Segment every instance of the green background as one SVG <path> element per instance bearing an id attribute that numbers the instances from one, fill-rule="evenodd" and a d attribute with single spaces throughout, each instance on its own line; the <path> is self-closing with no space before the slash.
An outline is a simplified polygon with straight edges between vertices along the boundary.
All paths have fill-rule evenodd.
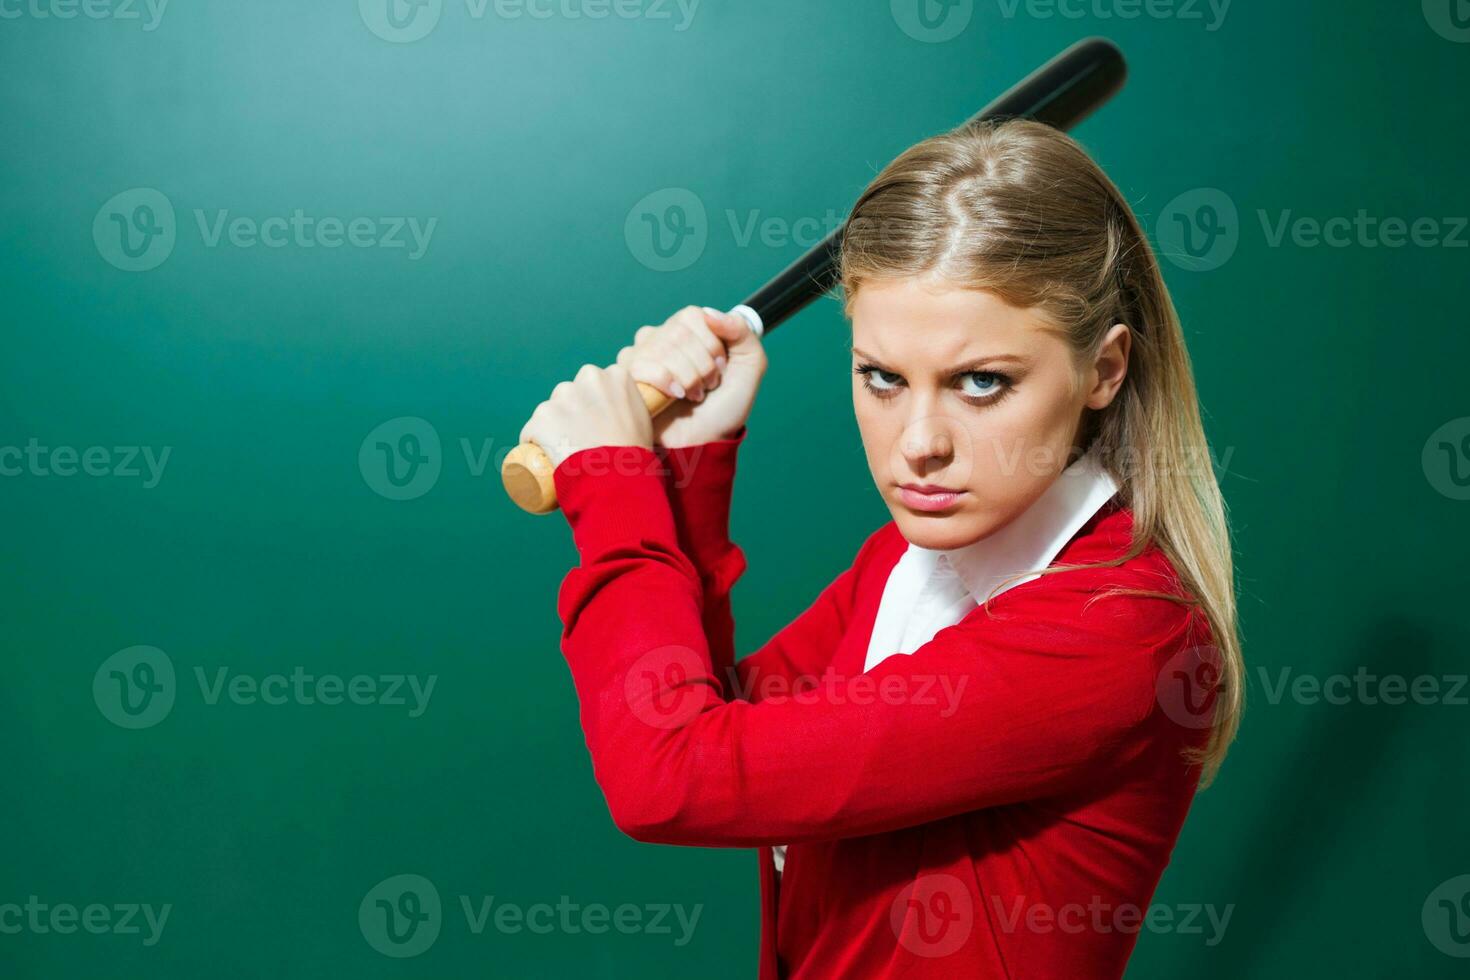
<path id="1" fill-rule="evenodd" d="M 1165 268 L 1185 324 L 1235 534 L 1251 707 L 1217 785 L 1198 796 L 1155 903 L 1234 906 L 1223 942 L 1166 931 L 1141 935 L 1129 977 L 1462 976 L 1467 962 L 1436 950 L 1420 919 L 1429 892 L 1469 869 L 1470 706 L 1273 703 L 1262 677 L 1464 673 L 1467 503 L 1423 457 L 1432 432 L 1469 414 L 1464 293 L 1470 250 L 1450 246 L 1272 245 L 1259 216 L 1435 218 L 1446 237 L 1470 208 L 1465 169 L 1470 48 L 1431 29 L 1434 5 L 1234 2 L 1225 15 L 1106 17 L 985 0 L 954 39 L 932 44 L 905 33 L 887 1 L 705 0 L 688 24 L 672 4 L 629 18 L 481 16 L 450 0 L 433 32 L 411 44 L 376 37 L 353 1 L 170 4 L 160 21 L 43 17 L 8 0 L 0 24 L 0 446 L 171 448 L 162 480 L 25 472 L 0 478 L 3 644 L 0 902 L 172 904 L 160 943 L 119 935 L 0 934 L 3 977 L 753 976 L 758 932 L 755 852 L 642 846 L 614 830 L 592 778 L 558 641 L 555 590 L 576 557 L 563 520 L 524 516 L 501 493 L 496 465 L 549 388 L 688 302 L 730 306 L 804 250 L 803 243 L 741 240 L 729 223 L 839 216 L 881 166 L 909 144 L 953 125 L 1065 45 L 1090 33 L 1111 36 L 1131 59 L 1129 86 L 1077 132 L 1154 231 L 1178 195 L 1218 187 L 1238 207 L 1237 248 L 1217 269 Z M 735 593 L 739 649 L 750 651 L 807 605 L 887 514 L 867 473 L 851 413 L 845 321 L 827 299 L 769 337 L 771 364 L 742 455 L 733 526 L 751 564 Z M 193 213 L 268 216 L 437 218 L 429 249 L 207 246 Z M 458 896 L 507 902 L 703 906 L 692 942 L 673 935 L 470 932 Z M 194 677 L 234 674 L 438 675 L 426 712 L 384 705 L 207 703 Z M 433 880 L 446 905 L 438 942 L 412 960 L 380 956 L 358 928 L 358 903 L 380 880 L 409 872 Z M 155 270 L 127 273 L 104 260 L 91 231 L 104 202 L 131 188 L 157 188 L 177 211 L 176 247 Z M 109 722 L 91 685 L 103 660 L 140 643 L 164 650 L 179 675 L 175 707 L 157 726 L 132 731 Z M 376 494 L 357 457 L 370 430 L 405 415 L 425 419 L 442 440 L 438 482 L 412 501 Z M 624 231 L 636 202 L 664 188 L 688 188 L 707 208 L 707 248 L 684 269 L 653 270 Z M 825 497 L 811 507 L 784 505 L 792 474 L 822 472 Z"/>

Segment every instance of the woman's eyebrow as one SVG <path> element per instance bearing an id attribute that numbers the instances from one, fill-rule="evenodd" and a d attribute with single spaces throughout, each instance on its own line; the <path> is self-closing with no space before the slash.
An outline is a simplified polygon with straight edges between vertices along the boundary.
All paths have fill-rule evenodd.
<path id="1" fill-rule="evenodd" d="M 1025 365 L 1028 361 L 1019 355 L 1007 354 L 994 354 L 971 359 L 955 367 L 951 373 L 960 374 L 982 370 L 985 366 L 1000 363 L 1009 363 L 1019 365 Z M 881 360 L 853 345 L 850 352 L 880 365 L 884 364 Z"/>

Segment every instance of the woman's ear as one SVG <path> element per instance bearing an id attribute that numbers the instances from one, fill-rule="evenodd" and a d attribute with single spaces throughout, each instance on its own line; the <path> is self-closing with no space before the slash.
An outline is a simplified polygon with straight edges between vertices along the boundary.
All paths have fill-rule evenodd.
<path id="1" fill-rule="evenodd" d="M 1100 346 L 1093 368 L 1095 382 L 1087 396 L 1086 407 L 1096 410 L 1106 408 L 1116 396 L 1126 376 L 1131 345 L 1131 331 L 1124 323 L 1116 323 L 1108 330 Z"/>

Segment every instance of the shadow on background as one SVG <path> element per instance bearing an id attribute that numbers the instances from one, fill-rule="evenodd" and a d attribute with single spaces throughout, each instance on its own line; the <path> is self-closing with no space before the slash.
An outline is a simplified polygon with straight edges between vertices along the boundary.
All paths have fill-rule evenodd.
<path id="1" fill-rule="evenodd" d="M 1249 688 L 1255 712 L 1284 711 L 1312 712 L 1301 742 L 1278 747 L 1281 764 L 1271 786 L 1252 787 L 1252 797 L 1270 805 L 1254 816 L 1255 832 L 1242 831 L 1237 838 L 1255 845 L 1242 851 L 1215 893 L 1238 907 L 1225 941 L 1202 956 L 1198 950 L 1178 956 L 1176 966 L 1203 980 L 1227 980 L 1278 975 L 1282 950 L 1300 946 L 1304 932 L 1319 937 L 1324 969 L 1340 966 L 1327 961 L 1342 956 L 1347 973 L 1332 969 L 1332 975 L 1380 975 L 1370 962 L 1387 932 L 1399 937 L 1421 934 L 1420 909 L 1428 891 L 1444 879 L 1470 870 L 1463 840 L 1463 809 L 1443 805 L 1444 786 L 1462 783 L 1466 769 L 1465 708 L 1445 705 L 1365 703 L 1354 688 L 1350 704 L 1296 704 L 1288 687 L 1270 704 L 1259 669 L 1250 669 Z M 1354 676 L 1361 666 L 1375 677 L 1462 674 L 1464 665 L 1439 654 L 1448 646 L 1422 625 L 1399 616 L 1381 619 L 1336 672 Z M 1365 923 L 1361 950 L 1329 941 L 1325 930 L 1313 930 L 1313 917 L 1334 915 L 1321 896 L 1337 888 L 1353 889 Z M 1467 962 L 1440 954 L 1426 939 L 1394 950 L 1398 966 L 1417 976 L 1465 977 Z M 1367 859 L 1384 866 L 1373 889 L 1367 890 L 1346 865 Z M 1413 871 L 1435 861 L 1413 859 L 1422 848 L 1443 858 L 1441 877 L 1429 881 Z M 1406 759 L 1416 777 L 1433 770 L 1443 777 L 1426 783 L 1418 778 L 1412 798 L 1402 795 Z M 1421 840 L 1405 839 L 1397 829 L 1412 822 L 1422 828 Z M 1269 675 L 1275 697 L 1279 665 Z M 1340 919 L 1332 923 L 1333 932 L 1345 928 Z M 1291 679 L 1304 673 L 1294 664 Z"/>

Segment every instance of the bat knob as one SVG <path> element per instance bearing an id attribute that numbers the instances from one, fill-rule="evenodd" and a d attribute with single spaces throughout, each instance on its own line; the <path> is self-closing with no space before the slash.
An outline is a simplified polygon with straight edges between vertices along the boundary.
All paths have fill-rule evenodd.
<path id="1" fill-rule="evenodd" d="M 501 467 L 502 482 L 508 495 L 520 507 L 527 512 L 540 515 L 552 512 L 557 508 L 557 498 L 553 476 L 554 468 L 550 458 L 541 447 L 533 442 L 526 442 L 518 445 L 508 453 Z"/>

